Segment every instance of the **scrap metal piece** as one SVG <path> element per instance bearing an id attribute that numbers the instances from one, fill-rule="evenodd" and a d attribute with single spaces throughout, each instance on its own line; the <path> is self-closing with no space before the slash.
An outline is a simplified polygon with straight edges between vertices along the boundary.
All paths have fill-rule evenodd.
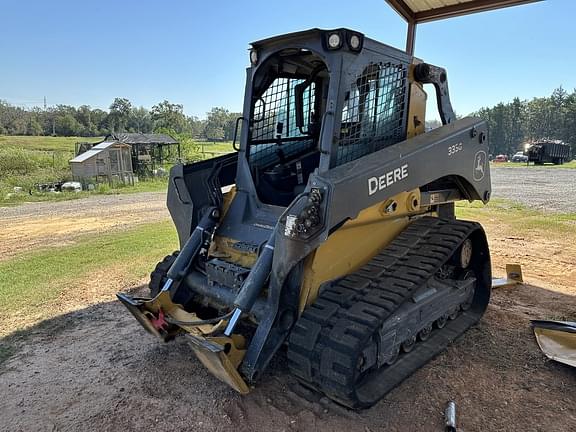
<path id="1" fill-rule="evenodd" d="M 457 432 L 456 425 L 456 406 L 454 401 L 449 401 L 445 413 L 445 432 Z"/>
<path id="2" fill-rule="evenodd" d="M 540 320 L 531 320 L 531 322 L 537 342 L 540 348 L 547 357 L 558 362 L 574 367 L 576 367 L 576 322 Z"/>
<path id="3" fill-rule="evenodd" d="M 518 264 L 506 264 L 506 271 L 507 275 L 506 278 L 492 278 L 492 288 L 498 288 L 502 287 L 511 286 L 524 283 L 523 278 L 521 266 Z"/>

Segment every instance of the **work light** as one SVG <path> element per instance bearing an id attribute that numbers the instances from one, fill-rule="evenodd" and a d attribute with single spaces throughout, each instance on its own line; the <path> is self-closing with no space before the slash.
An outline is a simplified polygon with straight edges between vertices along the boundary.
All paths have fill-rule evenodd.
<path id="1" fill-rule="evenodd" d="M 328 37 L 328 48 L 334 50 L 341 48 L 342 44 L 342 39 L 339 33 L 331 33 Z"/>
<path id="2" fill-rule="evenodd" d="M 251 49 L 250 52 L 250 60 L 252 65 L 256 65 L 258 62 L 258 53 L 256 49 Z"/>
<path id="3" fill-rule="evenodd" d="M 360 51 L 362 47 L 362 39 L 360 35 L 356 34 L 352 34 L 349 38 L 348 40 L 348 44 L 349 48 L 353 51 Z"/>

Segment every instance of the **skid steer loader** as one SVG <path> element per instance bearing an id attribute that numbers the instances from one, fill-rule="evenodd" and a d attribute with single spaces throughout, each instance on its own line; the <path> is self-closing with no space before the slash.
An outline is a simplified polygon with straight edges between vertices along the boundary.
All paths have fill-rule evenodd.
<path id="1" fill-rule="evenodd" d="M 238 119 L 239 145 L 235 153 L 171 169 L 167 202 L 180 239 L 180 251 L 165 258 L 150 275 L 151 298 L 135 298 L 119 292 L 118 297 L 146 330 L 166 341 L 181 335 L 187 339 L 199 360 L 216 376 L 241 393 L 247 393 L 280 348 L 285 347 L 290 372 L 305 385 L 351 408 L 369 407 L 480 319 L 490 299 L 491 269 L 487 239 L 480 224 L 455 219 L 454 202 L 460 200 L 488 202 L 491 191 L 486 123 L 478 118 L 456 119 L 450 103 L 446 71 L 349 29 L 324 30 L 314 29 L 253 42 L 244 98 L 243 117 Z M 426 83 L 435 88 L 442 127 L 425 133 Z"/>

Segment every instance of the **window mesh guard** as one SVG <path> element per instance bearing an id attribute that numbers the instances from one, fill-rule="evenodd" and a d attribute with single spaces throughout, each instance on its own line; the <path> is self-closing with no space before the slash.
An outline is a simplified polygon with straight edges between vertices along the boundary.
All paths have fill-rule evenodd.
<path id="1" fill-rule="evenodd" d="M 406 111 L 407 101 L 406 68 L 405 64 L 382 63 L 371 64 L 355 79 L 349 92 L 342 111 L 341 129 L 338 143 L 337 166 L 404 140 L 406 135 Z"/>
<path id="2" fill-rule="evenodd" d="M 304 125 L 301 131 L 296 124 L 296 102 L 295 94 L 296 86 L 304 82 L 304 79 L 288 78 L 276 78 L 254 105 L 252 121 L 250 147 L 250 160 L 260 166 L 267 166 L 278 160 L 276 141 L 278 134 L 283 141 L 281 147 L 283 156 L 287 158 L 303 151 L 312 149 L 314 145 L 313 139 L 308 134 L 306 129 L 314 110 L 315 98 L 315 83 L 313 82 L 304 89 L 303 100 L 303 109 Z M 282 124 L 282 132 L 278 133 L 278 124 Z"/>

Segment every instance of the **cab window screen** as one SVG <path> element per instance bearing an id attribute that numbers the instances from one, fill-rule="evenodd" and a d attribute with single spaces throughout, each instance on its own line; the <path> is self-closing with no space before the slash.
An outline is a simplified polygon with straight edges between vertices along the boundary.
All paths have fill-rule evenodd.
<path id="1" fill-rule="evenodd" d="M 307 151 L 313 150 L 316 145 L 306 126 L 299 128 L 296 123 L 296 104 L 295 89 L 297 85 L 303 83 L 306 79 L 288 78 L 276 78 L 258 100 L 254 104 L 249 156 L 252 165 L 265 166 L 278 162 L 278 148 L 276 144 L 279 136 L 282 141 L 282 153 L 285 158 L 289 158 Z M 303 98 L 303 113 L 304 125 L 308 125 L 314 113 L 316 84 L 312 82 L 304 89 Z"/>
<path id="2" fill-rule="evenodd" d="M 350 89 L 347 93 L 342 111 L 341 127 L 338 144 L 337 166 L 348 162 L 398 142 L 404 140 L 406 135 L 407 88 L 406 75 L 406 68 L 405 64 L 380 63 L 368 65 L 358 77 L 353 81 Z"/>
<path id="3" fill-rule="evenodd" d="M 307 135 L 305 128 L 301 130 L 296 124 L 296 114 L 295 91 L 296 86 L 304 82 L 304 79 L 288 78 L 276 78 L 259 99 L 255 101 L 254 107 L 253 122 L 251 137 L 252 142 L 261 141 L 267 141 L 276 139 L 278 134 L 282 138 L 289 138 L 302 137 Z M 313 81 L 304 91 L 303 99 L 304 101 L 303 113 L 304 117 L 304 124 L 308 124 L 312 112 L 313 112 L 315 100 L 315 84 Z M 278 126 L 281 125 L 282 133 L 278 133 Z"/>

